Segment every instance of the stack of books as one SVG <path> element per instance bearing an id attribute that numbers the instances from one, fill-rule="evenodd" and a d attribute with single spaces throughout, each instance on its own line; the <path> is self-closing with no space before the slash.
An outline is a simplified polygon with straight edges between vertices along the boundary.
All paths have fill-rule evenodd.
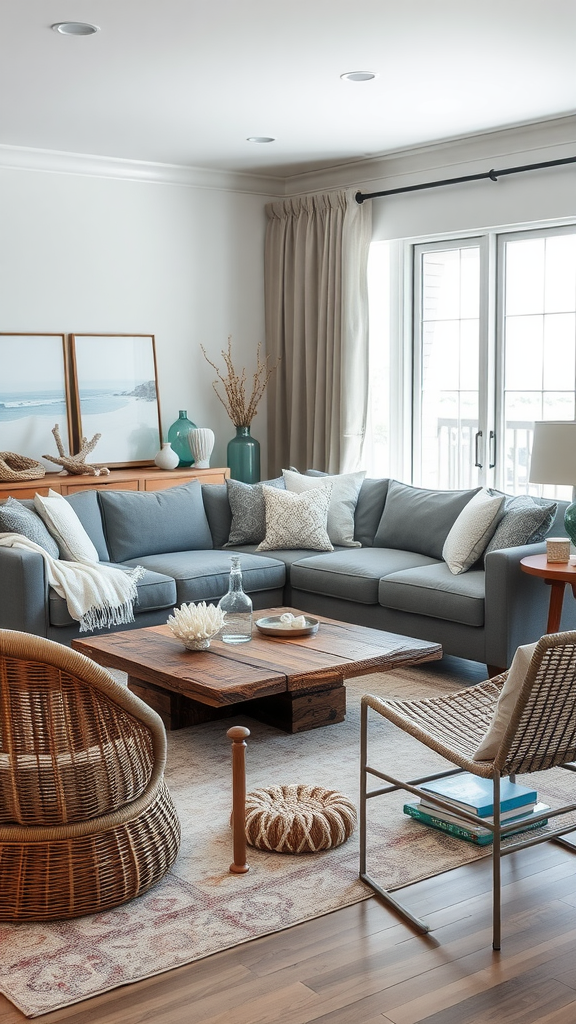
<path id="1" fill-rule="evenodd" d="M 436 805 L 425 797 L 404 805 L 404 813 L 425 824 L 477 845 L 487 845 L 493 842 L 493 834 L 484 824 L 494 821 L 493 789 L 491 780 L 463 772 L 459 774 L 423 784 L 420 788 L 430 794 L 438 796 L 450 805 L 450 812 Z M 544 826 L 548 820 L 532 821 L 535 816 L 549 810 L 549 806 L 538 801 L 537 792 L 518 783 L 513 783 L 507 779 L 502 779 L 500 789 L 500 818 L 502 826 L 514 823 L 518 826 L 508 835 Z M 459 809 L 477 817 L 477 825 L 459 817 Z"/>

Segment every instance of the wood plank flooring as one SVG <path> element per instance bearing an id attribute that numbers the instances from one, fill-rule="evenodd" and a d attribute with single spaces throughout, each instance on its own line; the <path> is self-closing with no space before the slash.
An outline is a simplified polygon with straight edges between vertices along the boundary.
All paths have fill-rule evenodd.
<path id="1" fill-rule="evenodd" d="M 491 950 L 491 873 L 489 857 L 405 888 L 401 898 L 415 913 L 426 918 L 434 930 L 426 936 L 416 934 L 375 898 L 133 985 L 127 986 L 35 1019 L 41 1024 L 313 1024 L 516 1024 L 576 1024 L 576 853 L 553 842 L 508 856 L 503 862 L 503 945 L 500 954 Z M 0 995 L 0 1024 L 23 1024 L 25 1017 Z"/>

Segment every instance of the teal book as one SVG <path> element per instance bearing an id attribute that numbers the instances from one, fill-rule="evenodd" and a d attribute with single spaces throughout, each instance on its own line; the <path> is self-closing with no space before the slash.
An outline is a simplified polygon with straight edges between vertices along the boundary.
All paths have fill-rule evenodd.
<path id="1" fill-rule="evenodd" d="M 464 820 L 461 824 L 438 817 L 432 813 L 422 811 L 419 802 L 405 804 L 403 810 L 405 814 L 422 823 L 460 839 L 482 846 L 492 844 L 493 836 L 491 832 L 481 826 L 468 825 Z M 532 817 L 549 809 L 547 805 L 537 804 L 534 810 L 524 816 L 520 816 L 517 820 L 518 827 L 506 834 L 512 835 L 532 829 L 541 828 L 547 824 L 547 818 L 536 822 L 530 821 Z"/>
<path id="2" fill-rule="evenodd" d="M 463 772 L 457 775 L 431 781 L 420 786 L 423 791 L 436 795 L 449 802 L 454 806 L 481 817 L 488 817 L 494 815 L 492 780 L 479 777 L 469 773 Z M 508 779 L 502 779 L 500 789 L 500 803 L 501 813 L 537 802 L 537 792 L 518 783 L 513 783 Z"/>

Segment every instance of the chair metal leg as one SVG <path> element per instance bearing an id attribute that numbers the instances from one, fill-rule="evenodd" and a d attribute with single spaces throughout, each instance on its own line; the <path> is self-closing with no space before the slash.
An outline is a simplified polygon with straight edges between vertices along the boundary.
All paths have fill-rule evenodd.
<path id="1" fill-rule="evenodd" d="M 495 769 L 493 777 L 493 798 L 495 830 L 493 836 L 492 864 L 493 880 L 493 949 L 497 951 L 501 949 L 501 854 L 500 815 L 500 773 Z"/>

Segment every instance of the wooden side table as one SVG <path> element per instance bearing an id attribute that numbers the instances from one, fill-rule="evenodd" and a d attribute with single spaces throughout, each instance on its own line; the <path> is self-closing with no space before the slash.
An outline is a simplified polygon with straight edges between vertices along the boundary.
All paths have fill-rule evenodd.
<path id="1" fill-rule="evenodd" d="M 547 633 L 554 633 L 559 632 L 565 585 L 570 583 L 575 599 L 576 597 L 576 566 L 568 562 L 556 563 L 547 561 L 546 553 L 522 558 L 520 564 L 522 571 L 541 578 L 551 587 L 547 629 Z"/>

